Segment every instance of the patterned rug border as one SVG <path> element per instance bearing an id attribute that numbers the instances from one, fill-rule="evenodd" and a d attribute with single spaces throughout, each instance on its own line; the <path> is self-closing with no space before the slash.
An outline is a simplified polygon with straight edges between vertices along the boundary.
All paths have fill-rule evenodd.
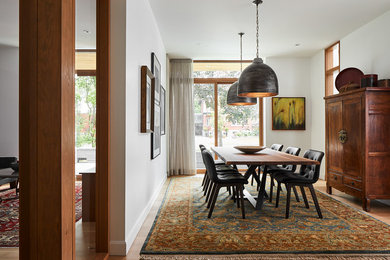
<path id="1" fill-rule="evenodd" d="M 383 260 L 390 259 L 390 256 L 382 255 L 377 254 L 368 256 L 363 256 L 355 254 L 345 255 L 347 254 L 337 255 L 326 255 L 322 254 L 313 256 L 315 255 L 306 254 L 298 255 L 294 254 L 282 255 L 275 254 L 269 255 L 249 254 L 243 255 L 212 255 L 214 256 L 206 255 L 188 255 L 182 254 L 173 256 L 171 255 L 141 255 L 139 260 L 163 260 L 167 259 L 174 260 L 208 260 L 212 259 L 241 260 L 251 260 L 255 259 L 270 260 L 278 260 L 282 258 L 288 260 L 312 260 L 316 259 L 331 260 L 351 260 L 349 259 L 358 260 Z"/>
<path id="2" fill-rule="evenodd" d="M 358 257 L 375 256 L 386 257 L 381 259 L 390 259 L 390 250 L 370 250 L 372 251 L 364 250 L 359 251 L 357 250 L 331 251 L 304 251 L 306 252 L 298 251 L 272 252 L 254 251 L 227 251 L 222 253 L 220 252 L 197 252 L 193 251 L 183 252 L 174 252 L 156 251 L 152 252 L 144 251 L 147 245 L 153 232 L 152 232 L 156 224 L 163 206 L 167 198 L 167 195 L 170 188 L 175 177 L 171 177 L 164 193 L 164 197 L 155 218 L 140 252 L 140 257 L 156 257 L 158 258 L 139 258 L 142 259 L 163 259 L 158 257 L 164 256 L 168 259 L 174 259 L 175 256 L 191 257 L 202 256 L 200 257 L 213 256 L 231 256 L 235 255 L 238 256 L 249 255 L 263 259 L 265 259 L 260 257 L 270 257 L 273 255 L 281 257 L 281 256 L 285 259 L 291 256 L 298 257 L 289 259 L 307 259 L 299 257 L 307 255 L 309 257 L 314 257 L 318 260 L 318 257 L 325 257 L 331 255 L 334 257 L 344 256 L 342 257 Z M 353 207 L 343 202 L 338 200 L 315 188 L 316 191 L 337 202 L 367 216 L 388 226 L 390 225 L 378 219 L 359 209 Z M 206 260 L 210 258 L 176 258 L 179 259 L 195 259 Z M 348 259 L 346 258 L 322 258 L 325 259 Z M 376 258 L 352 258 L 355 259 L 378 259 Z M 258 258 L 247 258 L 250 259 L 260 259 Z M 307 258 L 308 259 L 315 259 L 313 258 Z M 223 259 L 229 259 L 228 257 Z M 237 259 L 236 257 L 231 259 Z"/>

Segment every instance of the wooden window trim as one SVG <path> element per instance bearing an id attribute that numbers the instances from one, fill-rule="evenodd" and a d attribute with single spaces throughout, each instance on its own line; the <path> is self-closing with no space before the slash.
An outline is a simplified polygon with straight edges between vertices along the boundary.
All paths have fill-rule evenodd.
<path id="1" fill-rule="evenodd" d="M 327 81 L 327 76 L 328 76 L 334 73 L 334 71 L 340 71 L 340 49 L 341 49 L 340 45 L 340 41 L 334 43 L 325 49 L 325 54 L 324 52 L 325 58 L 324 56 L 325 70 L 325 96 L 333 95 L 333 83 L 330 87 Z M 328 55 L 333 55 L 333 51 L 332 50 L 337 44 L 338 46 L 338 65 L 333 67 L 333 65 L 331 68 L 327 69 L 327 59 Z"/>
<path id="2" fill-rule="evenodd" d="M 227 84 L 232 84 L 238 80 L 238 78 L 194 78 L 194 84 L 208 84 L 213 85 L 214 91 L 214 123 L 215 127 L 214 132 L 214 145 L 218 147 L 218 135 L 215 133 L 218 133 L 218 85 Z M 261 98 L 258 99 L 259 119 L 259 145 L 262 146 L 264 145 L 264 130 L 263 99 Z"/>

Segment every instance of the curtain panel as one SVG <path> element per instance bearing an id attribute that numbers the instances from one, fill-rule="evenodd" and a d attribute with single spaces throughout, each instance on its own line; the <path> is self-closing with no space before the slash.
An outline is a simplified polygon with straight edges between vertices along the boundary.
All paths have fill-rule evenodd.
<path id="1" fill-rule="evenodd" d="M 194 124 L 193 91 L 193 65 L 192 60 L 171 60 L 170 63 L 169 108 L 169 120 L 168 143 L 168 176 L 181 175 L 192 175 L 196 174 L 195 159 L 195 147 Z"/>

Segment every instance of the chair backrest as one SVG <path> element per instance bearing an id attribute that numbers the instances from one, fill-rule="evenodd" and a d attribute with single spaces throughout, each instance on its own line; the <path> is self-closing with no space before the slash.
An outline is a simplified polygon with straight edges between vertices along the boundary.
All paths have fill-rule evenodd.
<path id="1" fill-rule="evenodd" d="M 10 168 L 12 163 L 16 163 L 17 162 L 17 158 L 15 157 L 0 157 L 0 169 L 9 168 Z"/>
<path id="2" fill-rule="evenodd" d="M 206 148 L 203 144 L 199 144 L 199 147 L 201 151 L 205 150 Z"/>
<path id="3" fill-rule="evenodd" d="M 204 163 L 206 167 L 206 172 L 211 180 L 213 181 L 217 181 L 218 179 L 214 161 L 213 157 L 210 152 L 206 149 L 202 151 L 202 156 Z"/>
<path id="4" fill-rule="evenodd" d="M 273 150 L 280 151 L 282 150 L 283 146 L 282 144 L 272 144 L 270 148 Z"/>
<path id="5" fill-rule="evenodd" d="M 316 165 L 303 165 L 301 166 L 299 174 L 302 176 L 311 180 L 315 183 L 319 178 L 321 164 L 321 162 L 324 156 L 323 152 L 311 149 L 310 149 L 305 152 L 303 157 L 309 159 L 318 161 L 320 164 Z"/>
<path id="6" fill-rule="evenodd" d="M 285 152 L 286 153 L 293 155 L 298 156 L 301 150 L 300 148 L 296 147 L 288 147 Z M 297 166 L 295 165 L 283 165 L 283 168 L 292 172 L 295 172 Z"/>

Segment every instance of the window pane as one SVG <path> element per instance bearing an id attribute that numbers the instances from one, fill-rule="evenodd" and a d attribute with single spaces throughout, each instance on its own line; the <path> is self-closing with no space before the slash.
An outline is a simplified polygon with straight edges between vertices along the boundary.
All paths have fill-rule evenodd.
<path id="1" fill-rule="evenodd" d="M 194 119 L 195 123 L 195 141 L 196 161 L 196 165 L 198 169 L 205 169 L 198 144 L 204 144 L 209 150 L 211 146 L 214 146 L 214 94 L 214 84 L 194 84 L 194 111 L 195 115 Z"/>
<path id="2" fill-rule="evenodd" d="M 256 145 L 259 145 L 259 109 L 258 105 L 244 106 L 233 106 L 227 105 L 227 93 L 231 85 L 218 85 L 218 146 Z"/>

